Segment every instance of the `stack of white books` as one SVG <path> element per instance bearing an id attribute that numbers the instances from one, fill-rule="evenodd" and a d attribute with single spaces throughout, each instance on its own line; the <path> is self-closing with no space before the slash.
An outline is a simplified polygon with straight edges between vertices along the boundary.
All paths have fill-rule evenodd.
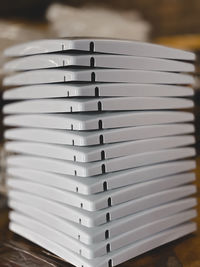
<path id="1" fill-rule="evenodd" d="M 9 154 L 7 161 L 7 182 L 9 187 L 10 225 L 11 230 L 59 256 L 74 265 L 80 267 L 111 267 L 159 246 L 195 231 L 196 225 L 191 221 L 196 215 L 196 199 L 192 196 L 197 188 L 192 184 L 196 177 L 192 171 L 195 167 L 194 131 L 193 116 L 189 109 L 193 107 L 193 77 L 195 54 L 154 44 L 118 40 L 78 38 L 35 41 L 8 48 L 5 52 L 6 56 L 15 58 L 6 63 L 4 68 L 8 73 L 17 72 L 4 78 L 4 85 L 12 88 L 4 92 L 4 98 L 8 103 L 4 107 L 4 124 L 8 127 L 5 132 L 5 148 Z"/>

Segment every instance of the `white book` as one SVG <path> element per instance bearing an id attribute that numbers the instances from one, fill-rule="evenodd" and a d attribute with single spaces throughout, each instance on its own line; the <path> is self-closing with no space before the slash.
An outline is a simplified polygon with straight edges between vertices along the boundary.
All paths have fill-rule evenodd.
<path id="1" fill-rule="evenodd" d="M 175 60 L 171 60 L 154 58 L 131 56 L 119 55 L 97 54 L 70 54 L 60 53 L 54 54 L 46 54 L 24 57 L 9 61 L 5 64 L 3 69 L 6 71 L 19 71 L 28 70 L 43 69 L 63 67 L 70 67 L 74 66 L 85 67 L 92 67 L 122 69 L 144 70 L 148 70 L 176 72 L 194 72 L 195 68 L 194 64 L 184 62 Z"/>
<path id="2" fill-rule="evenodd" d="M 94 162 L 84 163 L 62 160 L 30 156 L 26 155 L 14 155 L 8 156 L 6 161 L 8 165 L 13 166 L 17 166 L 29 168 L 44 171 L 48 171 L 56 173 L 71 175 L 83 177 L 88 177 L 118 171 L 152 164 L 181 159 L 187 158 L 195 156 L 195 148 L 185 147 L 187 148 L 178 148 L 161 150 L 150 152 L 142 153 L 134 155 L 130 155 L 122 157 Z"/>
<path id="3" fill-rule="evenodd" d="M 107 255 L 111 252 L 115 252 L 116 250 L 133 243 L 143 239 L 151 236 L 162 231 L 181 224 L 186 222 L 196 217 L 197 215 L 196 211 L 194 209 L 185 211 L 178 214 L 172 215 L 166 218 L 161 219 L 132 230 L 107 241 L 95 244 L 89 246 L 81 243 L 81 242 L 74 239 L 65 234 L 50 227 L 32 218 L 26 216 L 14 211 L 10 213 L 9 219 L 13 222 L 23 226 L 39 234 L 48 239 L 49 238 L 54 242 L 80 255 L 85 258 L 89 259 L 93 259 L 99 257 Z"/>
<path id="4" fill-rule="evenodd" d="M 20 56 L 24 56 L 38 54 L 44 54 L 48 53 L 74 50 L 90 52 L 94 52 L 110 54 L 115 54 L 130 55 L 148 57 L 166 58 L 193 61 L 196 57 L 194 53 L 164 46 L 148 43 L 129 40 L 102 39 L 94 38 L 64 38 L 62 39 L 46 39 L 33 41 L 22 44 L 16 45 L 5 50 L 4 54 L 11 57 Z"/>
<path id="5" fill-rule="evenodd" d="M 144 84 L 122 83 L 97 83 L 93 84 L 43 84 L 28 86 L 23 86 L 16 88 L 5 90 L 3 93 L 3 100 L 9 100 L 32 99 L 55 98 L 83 97 L 117 97 L 121 96 L 134 97 L 163 97 L 161 96 L 170 97 L 170 96 L 177 97 L 190 96 L 194 95 L 194 91 L 191 87 L 185 86 L 157 84 Z"/>
<path id="6" fill-rule="evenodd" d="M 15 115 L 5 116 L 3 121 L 5 126 L 21 126 L 42 128 L 61 129 L 76 130 L 80 131 L 85 130 L 110 129 L 115 128 L 120 128 L 134 126 L 138 126 L 151 125 L 171 123 L 178 122 L 188 122 L 194 120 L 194 116 L 191 112 L 171 111 L 137 111 L 133 112 L 109 112 L 105 113 L 75 114 L 45 114 Z"/>
<path id="7" fill-rule="evenodd" d="M 135 155 L 147 152 L 156 151 L 172 148 L 187 146 L 195 144 L 195 138 L 191 135 L 181 135 L 177 136 L 162 137 L 140 140 L 110 144 L 106 144 L 102 146 L 78 147 L 73 146 L 69 145 L 63 145 L 47 144 L 31 142 L 13 141 L 7 141 L 4 146 L 7 151 L 11 152 L 20 153 L 37 156 L 71 161 L 81 163 L 89 162 L 93 162 L 122 157 L 129 155 Z"/>
<path id="8" fill-rule="evenodd" d="M 68 175 L 63 175 L 49 172 L 23 168 L 17 167 L 12 167 L 8 165 L 6 172 L 8 176 L 22 178 L 28 181 L 38 182 L 37 183 L 51 186 L 72 192 L 74 192 L 85 195 L 89 195 L 98 193 L 130 185 L 148 181 L 167 176 L 176 174 L 180 174 L 184 172 L 194 170 L 196 165 L 194 160 L 179 160 L 165 163 L 150 165 L 152 166 L 140 167 L 122 171 L 115 172 L 94 177 L 84 178 L 80 177 L 76 177 Z"/>
<path id="9" fill-rule="evenodd" d="M 187 84 L 194 84 L 195 81 L 192 75 L 166 72 L 152 71 L 133 70 L 117 69 L 99 69 L 95 68 L 86 70 L 80 69 L 55 69 L 39 70 L 35 70 L 23 72 L 9 76 L 5 77 L 3 81 L 3 86 L 29 85 L 36 84 L 58 83 L 79 82 L 110 82 L 139 83 L 146 84 L 144 83 L 159 84 L 178 84 L 182 85 Z"/>
<path id="10" fill-rule="evenodd" d="M 91 227 L 99 226 L 126 216 L 155 207 L 168 202 L 180 199 L 193 194 L 196 192 L 196 186 L 192 185 L 185 185 L 159 192 L 129 201 L 107 208 L 93 212 L 70 206 L 66 204 L 61 203 L 28 193 L 23 192 L 19 190 L 13 189 L 9 189 L 8 195 L 10 200 L 17 200 L 21 202 L 46 211 L 47 212 L 79 224 L 90 228 Z"/>
<path id="11" fill-rule="evenodd" d="M 104 256 L 96 258 L 97 259 L 87 260 L 87 259 L 56 243 L 51 240 L 50 237 L 48 239 L 37 233 L 28 229 L 28 228 L 12 222 L 9 226 L 10 230 L 22 236 L 31 241 L 55 254 L 70 263 L 78 267 L 84 266 L 87 267 L 110 267 L 115 266 L 139 255 L 150 250 L 167 243 L 186 235 L 195 231 L 196 231 L 197 227 L 195 223 L 190 222 L 185 224 L 180 225 L 161 232 L 150 237 L 136 242 L 110 253 Z"/>
<path id="12" fill-rule="evenodd" d="M 195 173 L 183 173 L 176 175 L 168 176 L 153 180 L 128 186 L 124 186 L 120 188 L 100 193 L 86 196 L 65 190 L 63 190 L 46 185 L 31 181 L 26 181 L 23 179 L 13 177 L 9 177 L 7 181 L 8 187 L 45 198 L 61 203 L 73 206 L 84 210 L 91 211 L 91 217 L 92 215 L 92 211 L 96 211 L 111 207 L 135 199 L 146 196 L 185 184 L 195 181 Z"/>
<path id="13" fill-rule="evenodd" d="M 67 145 L 78 146 L 86 146 L 106 144 L 116 143 L 120 142 L 136 140 L 152 138 L 166 136 L 189 134 L 194 133 L 195 129 L 193 124 L 181 123 L 175 124 L 152 125 L 132 127 L 111 129 L 106 130 L 90 131 L 71 131 L 65 130 L 45 129 L 23 128 L 25 127 L 18 128 L 14 128 L 8 129 L 4 131 L 4 138 L 9 140 L 32 141 L 53 144 Z"/>
<path id="14" fill-rule="evenodd" d="M 189 108 L 193 108 L 194 104 L 192 100 L 180 98 L 154 97 L 121 97 L 119 98 L 102 98 L 90 99 L 86 98 L 82 99 L 56 99 L 34 100 L 18 101 L 18 102 L 6 104 L 3 108 L 3 113 L 8 114 L 41 113 L 64 113 L 98 111 L 113 111 L 146 110 L 159 110 Z"/>
<path id="15" fill-rule="evenodd" d="M 28 205 L 21 201 L 11 199 L 8 202 L 9 207 L 14 210 L 31 217 L 79 241 L 87 245 L 91 245 L 97 243 L 105 241 L 109 242 L 109 240 L 139 227 L 155 221 L 176 214 L 194 207 L 197 205 L 197 201 L 195 198 L 187 197 L 187 198 L 179 200 L 174 201 L 164 204 L 130 215 L 109 222 L 100 226 L 89 228 L 84 226 L 65 219 L 53 214 L 51 214 L 42 209 L 34 207 L 35 206 Z"/>

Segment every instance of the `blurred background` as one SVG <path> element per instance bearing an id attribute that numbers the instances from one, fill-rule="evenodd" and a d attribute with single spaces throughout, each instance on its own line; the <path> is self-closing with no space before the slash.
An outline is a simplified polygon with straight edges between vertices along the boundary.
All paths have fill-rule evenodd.
<path id="1" fill-rule="evenodd" d="M 194 51 L 200 55 L 200 0 L 149 0 L 104 0 L 100 1 L 94 0 L 64 0 L 60 1 L 48 0 L 0 0 L 0 85 L 2 90 L 2 82 L 3 74 L 2 67 L 4 60 L 3 51 L 6 47 L 23 42 L 36 39 L 75 36 L 86 36 L 116 38 L 130 39 L 144 41 L 150 41 L 174 47 L 186 49 Z M 3 197 L 5 190 L 4 167 L 4 152 L 2 148 L 3 138 L 3 129 L 1 126 L 0 137 L 0 156 L 1 160 L 0 195 L 0 206 L 3 206 L 5 202 Z M 198 115 L 198 107 L 195 109 L 197 126 L 200 125 Z M 199 71 L 197 67 L 197 82 L 196 89 L 199 87 L 198 76 Z M 196 102 L 200 98 L 196 90 Z"/>

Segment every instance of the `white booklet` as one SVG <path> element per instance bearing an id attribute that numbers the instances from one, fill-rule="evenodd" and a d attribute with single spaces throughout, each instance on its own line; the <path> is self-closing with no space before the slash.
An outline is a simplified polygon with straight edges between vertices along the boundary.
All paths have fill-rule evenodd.
<path id="1" fill-rule="evenodd" d="M 190 85 L 195 83 L 194 77 L 189 74 L 183 74 L 170 72 L 154 71 L 133 70 L 117 69 L 100 69 L 96 68 L 90 69 L 78 69 L 50 69 L 26 71 L 20 73 L 5 77 L 3 81 L 4 86 L 30 85 L 37 84 L 57 83 L 80 82 L 113 82 L 117 83 L 120 82 L 126 83 L 159 84 L 169 84 Z"/>
<path id="2" fill-rule="evenodd" d="M 3 99 L 6 100 L 34 99 L 53 98 L 58 98 L 81 97 L 117 97 L 121 96 L 134 97 L 163 97 L 161 96 L 170 97 L 178 97 L 191 96 L 194 94 L 194 90 L 188 86 L 157 84 L 146 84 L 124 83 L 99 83 L 91 84 L 85 83 L 87 84 L 43 84 L 28 86 L 24 86 L 6 90 L 3 93 Z"/>
<path id="3" fill-rule="evenodd" d="M 10 114 L 43 113 L 68 113 L 79 112 L 102 111 L 114 111 L 145 110 L 161 110 L 172 109 L 191 108 L 195 105 L 192 100 L 182 98 L 152 97 L 121 97 L 117 98 L 89 98 L 75 99 L 50 99 L 18 101 L 18 102 L 6 104 L 3 108 L 3 114 Z"/>
<path id="4" fill-rule="evenodd" d="M 89 67 L 121 69 L 146 70 L 164 71 L 175 72 L 194 72 L 195 68 L 194 64 L 184 62 L 175 60 L 170 60 L 154 58 L 131 56 L 118 55 L 98 54 L 70 54 L 60 53 L 54 54 L 46 54 L 24 57 L 10 61 L 4 65 L 4 71 L 19 71 L 28 70 L 43 69 L 63 67 L 71 67 L 75 66 L 84 67 Z"/>
<path id="5" fill-rule="evenodd" d="M 153 125 L 160 124 L 172 123 L 177 122 L 175 123 L 194 121 L 194 116 L 191 112 L 175 111 L 137 111 L 133 112 L 114 112 L 96 113 L 96 112 L 88 114 L 40 114 L 18 115 L 13 115 L 5 116 L 3 121 L 5 126 L 32 127 L 42 128 L 75 130 L 79 131 L 86 130 L 95 130 L 119 128 L 135 126 Z"/>
<path id="6" fill-rule="evenodd" d="M 194 61 L 196 57 L 194 53 L 164 46 L 155 44 L 148 43 L 129 40 L 124 40 L 89 38 L 63 38 L 61 39 L 46 39 L 33 41 L 22 44 L 16 45 L 5 50 L 4 54 L 11 57 L 32 55 L 35 54 L 43 54 L 55 52 L 64 52 L 72 50 L 91 52 L 94 52 L 110 54 L 115 54 L 130 55 L 148 57 L 166 58 L 173 59 Z"/>

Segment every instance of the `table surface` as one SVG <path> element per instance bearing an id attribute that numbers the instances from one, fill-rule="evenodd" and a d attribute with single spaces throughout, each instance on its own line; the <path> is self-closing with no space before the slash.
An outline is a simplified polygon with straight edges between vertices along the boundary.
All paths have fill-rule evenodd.
<path id="1" fill-rule="evenodd" d="M 46 267 L 68 267 L 73 265 L 63 261 L 59 258 L 19 236 L 8 231 L 8 209 L 6 208 L 0 210 L 0 267 L 39 267 L 37 266 Z M 132 266 L 137 267 L 182 267 L 180 266 L 189 267 L 200 267 L 200 230 L 199 227 L 197 232 L 189 235 L 166 245 L 160 247 L 124 263 L 119 266 L 128 267 Z M 200 172 L 200 158 L 197 159 L 197 177 Z M 200 197 L 199 189 L 200 185 L 198 179 L 197 179 L 198 192 L 197 195 L 198 201 Z M 196 220 L 199 226 L 200 219 L 200 215 Z M 198 211 L 199 213 L 199 206 Z"/>

